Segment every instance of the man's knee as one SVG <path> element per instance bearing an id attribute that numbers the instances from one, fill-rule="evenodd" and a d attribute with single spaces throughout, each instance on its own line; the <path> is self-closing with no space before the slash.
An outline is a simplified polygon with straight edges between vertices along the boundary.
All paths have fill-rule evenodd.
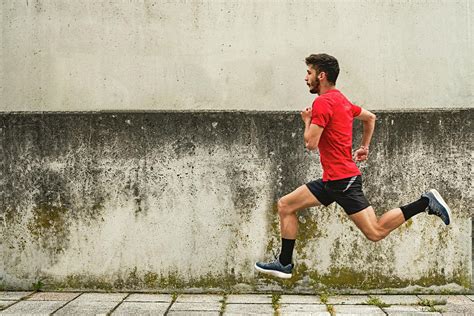
<path id="1" fill-rule="evenodd" d="M 364 232 L 364 235 L 367 236 L 365 237 L 371 241 L 376 242 L 377 242 L 385 238 L 387 235 L 384 231 L 380 230 L 375 230 L 368 232 Z"/>
<path id="2" fill-rule="evenodd" d="M 380 235 L 375 233 L 374 234 L 370 233 L 372 234 L 367 234 L 364 236 L 368 237 L 366 238 L 373 242 L 377 242 L 383 239 L 384 237 Z"/>
<path id="3" fill-rule="evenodd" d="M 286 201 L 285 197 L 281 198 L 280 198 L 277 203 L 278 208 L 278 212 L 280 216 L 284 215 L 282 216 L 288 215 L 294 213 L 294 211 Z"/>

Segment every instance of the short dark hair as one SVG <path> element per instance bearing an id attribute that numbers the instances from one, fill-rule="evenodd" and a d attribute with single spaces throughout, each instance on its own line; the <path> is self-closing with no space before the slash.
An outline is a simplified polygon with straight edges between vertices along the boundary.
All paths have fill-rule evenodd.
<path id="1" fill-rule="evenodd" d="M 312 54 L 305 59 L 307 66 L 311 65 L 316 71 L 321 72 L 326 72 L 327 79 L 330 83 L 335 84 L 339 73 L 339 67 L 338 62 L 336 58 L 327 54 L 322 53 L 320 54 Z"/>

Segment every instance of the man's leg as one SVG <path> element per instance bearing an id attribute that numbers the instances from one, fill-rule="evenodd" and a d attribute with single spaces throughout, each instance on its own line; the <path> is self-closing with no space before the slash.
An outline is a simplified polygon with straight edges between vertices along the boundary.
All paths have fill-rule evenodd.
<path id="1" fill-rule="evenodd" d="M 364 234 L 369 240 L 374 241 L 378 241 L 384 238 L 392 231 L 398 227 L 406 221 L 402 211 L 400 208 L 396 208 L 384 213 L 380 219 L 377 219 L 376 215 L 371 205 L 363 210 L 349 216 L 356 225 Z"/>
<path id="2" fill-rule="evenodd" d="M 280 220 L 280 227 L 282 242 L 282 247 L 279 259 L 281 263 L 285 266 L 292 262 L 292 255 L 298 229 L 298 224 L 297 211 L 310 207 L 316 206 L 321 204 L 314 195 L 308 188 L 306 185 L 302 185 L 289 194 L 281 198 L 278 202 L 278 212 Z"/>
<path id="3" fill-rule="evenodd" d="M 310 191 L 306 185 L 302 185 L 292 192 L 286 195 L 279 200 L 277 205 L 278 207 L 278 212 L 280 219 L 280 224 L 281 234 L 282 238 L 292 239 L 296 239 L 297 235 L 298 226 L 298 222 L 296 214 L 298 210 L 301 210 L 310 207 L 321 205 L 321 204 L 314 195 Z"/>
<path id="4" fill-rule="evenodd" d="M 428 214 L 435 215 L 441 218 L 446 225 L 449 225 L 451 221 L 451 213 L 449 207 L 436 190 L 432 189 L 422 195 L 422 197 L 416 201 L 401 207 L 393 209 L 385 213 L 378 220 L 372 207 L 370 206 L 354 214 L 350 215 L 350 218 L 369 240 L 374 241 L 378 241 L 386 237 L 391 232 L 413 216 L 423 212 L 428 208 Z"/>
<path id="5" fill-rule="evenodd" d="M 279 200 L 277 205 L 280 219 L 280 225 L 282 241 L 282 247 L 279 258 L 267 263 L 263 262 L 257 262 L 255 265 L 255 269 L 260 272 L 261 272 L 282 278 L 291 278 L 293 266 L 292 261 L 292 255 L 298 228 L 298 220 L 296 215 L 297 211 L 306 208 L 319 205 L 321 204 L 315 196 L 306 185 L 302 185 L 292 192 Z M 311 185 L 312 185 L 313 189 L 322 194 L 321 189 L 321 181 L 317 180 L 307 185 Z"/>

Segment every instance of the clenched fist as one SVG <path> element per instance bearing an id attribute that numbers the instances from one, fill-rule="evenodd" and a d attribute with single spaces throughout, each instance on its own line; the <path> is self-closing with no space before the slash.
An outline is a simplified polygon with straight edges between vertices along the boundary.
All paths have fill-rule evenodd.
<path id="1" fill-rule="evenodd" d="M 354 156 L 355 161 L 364 161 L 368 159 L 369 148 L 364 146 L 361 146 L 360 148 L 355 151 Z"/>
<path id="2" fill-rule="evenodd" d="M 312 109 L 309 107 L 308 107 L 300 113 L 301 115 L 302 120 L 306 123 L 310 123 L 311 121 L 312 113 Z"/>

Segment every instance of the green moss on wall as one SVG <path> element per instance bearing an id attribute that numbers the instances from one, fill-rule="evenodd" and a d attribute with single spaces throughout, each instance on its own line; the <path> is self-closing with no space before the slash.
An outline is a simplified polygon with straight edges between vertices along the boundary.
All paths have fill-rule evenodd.
<path id="1" fill-rule="evenodd" d="M 146 287 L 147 288 L 156 288 L 158 285 L 159 274 L 149 271 L 144 274 L 144 279 L 143 277 L 144 284 Z"/>
<path id="2" fill-rule="evenodd" d="M 345 267 L 340 268 L 331 268 L 329 273 L 325 274 L 321 274 L 315 271 L 309 271 L 310 278 L 314 287 L 325 287 L 335 289 L 358 289 L 365 290 L 391 288 L 402 288 L 415 285 L 426 287 L 435 285 L 440 286 L 452 283 L 458 284 L 466 288 L 470 288 L 470 277 L 468 272 L 463 270 L 456 271 L 452 276 L 444 275 L 436 271 L 430 271 L 425 275 L 418 279 L 403 279 L 376 271 L 358 271 Z"/>
<path id="3" fill-rule="evenodd" d="M 48 234 L 52 234 L 56 235 L 64 232 L 65 224 L 65 215 L 67 210 L 64 206 L 60 205 L 56 205 L 49 203 L 41 203 L 32 209 L 33 217 L 30 221 L 27 226 L 33 236 L 40 237 Z"/>
<path id="4" fill-rule="evenodd" d="M 84 290 L 97 290 L 112 291 L 135 290 L 162 291 L 178 291 L 191 288 L 210 289 L 216 289 L 224 291 L 232 291 L 232 287 L 237 284 L 242 283 L 251 285 L 254 284 L 253 280 L 244 279 L 233 275 L 216 275 L 210 274 L 196 278 L 187 279 L 181 275 L 176 271 L 161 275 L 150 271 L 142 272 L 134 268 L 127 273 L 125 279 L 121 276 L 109 277 L 103 277 L 80 274 L 70 275 L 61 280 L 55 281 L 48 281 L 45 287 L 46 289 L 61 290 L 79 289 Z"/>
<path id="5" fill-rule="evenodd" d="M 47 202 L 43 202 L 36 205 L 32 210 L 32 215 L 27 224 L 27 228 L 40 247 L 50 254 L 50 258 L 53 262 L 57 256 L 64 251 L 68 244 L 69 228 L 67 220 L 67 214 L 68 210 L 64 205 Z"/>

